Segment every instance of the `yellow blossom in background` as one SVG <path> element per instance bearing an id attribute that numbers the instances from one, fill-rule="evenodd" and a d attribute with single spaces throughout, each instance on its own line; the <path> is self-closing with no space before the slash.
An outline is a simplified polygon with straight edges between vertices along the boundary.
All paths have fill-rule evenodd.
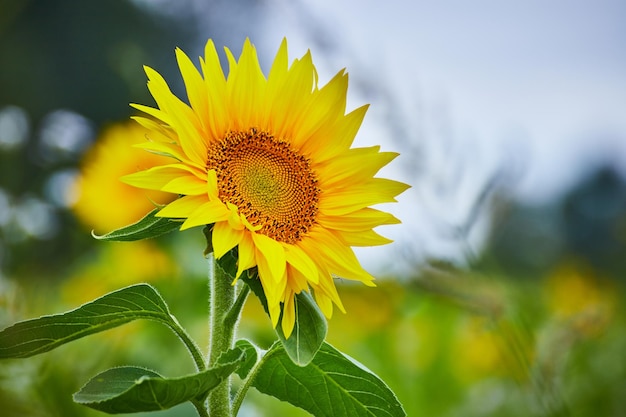
<path id="1" fill-rule="evenodd" d="M 508 363 L 503 363 L 502 351 L 505 341 L 501 340 L 505 335 L 490 328 L 485 317 L 465 317 L 457 323 L 455 342 L 452 347 L 452 363 L 458 378 L 466 382 L 489 375 L 501 374 L 512 370 Z"/>
<path id="2" fill-rule="evenodd" d="M 559 266 L 547 279 L 545 291 L 547 305 L 557 319 L 570 320 L 572 325 L 582 334 L 590 336 L 599 332 L 606 328 L 613 316 L 619 292 L 609 281 L 600 279 L 589 266 L 582 262 L 569 261 Z"/>
<path id="3" fill-rule="evenodd" d="M 72 208 L 80 220 L 89 228 L 101 232 L 107 232 L 132 223 L 138 220 L 154 207 L 154 203 L 167 203 L 173 199 L 171 194 L 150 190 L 139 190 L 120 181 L 118 177 L 164 163 L 168 158 L 136 149 L 129 145 L 145 141 L 146 130 L 135 123 L 125 123 L 112 126 L 103 132 L 94 145 L 85 155 L 81 164 L 81 171 L 75 185 L 76 200 Z"/>
<path id="4" fill-rule="evenodd" d="M 67 303 L 76 305 L 85 303 L 124 286 L 145 282 L 151 282 L 166 277 L 170 279 L 176 275 L 176 266 L 169 256 L 151 241 L 144 240 L 131 243 L 109 243 L 99 251 L 96 258 L 76 269 L 75 273 L 64 283 L 62 290 L 62 297 Z"/>
<path id="5" fill-rule="evenodd" d="M 151 117 L 136 117 L 137 121 L 149 130 L 148 140 L 139 146 L 156 153 L 171 155 L 171 163 L 124 177 L 127 183 L 142 188 L 165 191 L 182 196 L 161 210 L 157 216 L 184 219 L 181 229 L 211 224 L 214 254 L 218 258 L 238 246 L 238 277 L 246 270 L 256 266 L 267 300 L 272 324 L 276 326 L 283 306 L 282 328 L 287 338 L 292 331 L 295 319 L 294 295 L 312 288 L 318 305 L 327 317 L 332 316 L 333 304 L 344 310 L 332 279 L 336 276 L 373 285 L 374 278 L 362 268 L 351 247 L 379 245 L 391 242 L 372 230 L 377 226 L 399 222 L 393 215 L 369 207 L 376 204 L 391 202 L 409 186 L 396 181 L 373 177 L 378 171 L 396 157 L 396 153 L 380 151 L 380 147 L 350 148 L 367 109 L 366 105 L 346 114 L 347 74 L 342 70 L 323 87 L 318 87 L 317 73 L 309 52 L 289 65 L 286 40 L 282 43 L 267 77 L 261 71 L 254 46 L 247 39 L 238 60 L 226 49 L 230 72 L 225 76 L 212 40 L 207 43 L 204 58 L 200 59 L 201 74 L 182 50 L 175 50 L 190 105 L 173 95 L 165 81 L 156 71 L 146 66 L 148 87 L 157 104 L 157 108 L 133 105 Z"/>

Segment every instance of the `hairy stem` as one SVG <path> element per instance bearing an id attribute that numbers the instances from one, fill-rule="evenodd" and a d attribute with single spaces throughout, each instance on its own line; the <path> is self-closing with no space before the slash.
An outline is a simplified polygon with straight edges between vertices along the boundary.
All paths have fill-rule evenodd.
<path id="1" fill-rule="evenodd" d="M 233 341 L 236 324 L 236 320 L 226 320 L 232 309 L 235 299 L 235 288 L 231 283 L 233 279 L 219 264 L 211 254 L 209 262 L 210 319 L 209 367 L 215 366 L 220 355 L 233 347 Z M 210 392 L 208 400 L 209 413 L 211 417 L 232 417 L 230 397 L 231 380 L 228 378 Z"/>
<path id="2" fill-rule="evenodd" d="M 192 403 L 196 409 L 198 413 L 199 417 L 210 417 L 209 413 L 206 407 L 205 406 L 205 402 L 201 401 L 192 401 Z"/>

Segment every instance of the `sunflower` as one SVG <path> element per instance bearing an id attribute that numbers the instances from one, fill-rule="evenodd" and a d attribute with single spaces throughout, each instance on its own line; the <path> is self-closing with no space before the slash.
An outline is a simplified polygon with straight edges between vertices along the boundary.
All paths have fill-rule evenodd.
<path id="1" fill-rule="evenodd" d="M 184 219 L 181 229 L 212 224 L 212 245 L 217 259 L 238 247 L 238 268 L 235 280 L 247 269 L 256 267 L 266 297 L 272 325 L 277 327 L 282 310 L 282 328 L 286 338 L 292 333 L 295 320 L 294 296 L 302 291 L 312 291 L 322 312 L 330 319 L 334 305 L 345 312 L 334 283 L 334 277 L 360 281 L 373 287 L 373 276 L 363 269 L 352 250 L 353 246 L 381 245 L 391 242 L 372 230 L 376 226 L 400 223 L 393 215 L 371 208 L 374 204 L 391 202 L 409 186 L 396 181 L 373 176 L 396 157 L 396 153 L 380 151 L 380 147 L 350 148 L 367 110 L 367 105 L 346 113 L 348 74 L 340 70 L 324 87 L 318 87 L 318 76 L 309 51 L 289 66 L 286 39 L 282 42 L 267 77 L 262 73 L 254 46 L 246 39 L 239 60 L 225 47 L 229 70 L 225 77 L 214 43 L 209 39 L 200 62 L 201 74 L 181 49 L 175 51 L 190 104 L 185 103 L 171 92 L 165 80 L 153 69 L 145 67 L 149 90 L 157 104 L 156 108 L 136 104 L 132 106 L 151 117 L 134 117 L 148 131 L 148 140 L 139 147 L 174 159 L 171 163 L 126 176 L 123 181 L 138 187 L 175 193 L 182 196 L 163 208 L 157 215 L 166 218 Z"/>

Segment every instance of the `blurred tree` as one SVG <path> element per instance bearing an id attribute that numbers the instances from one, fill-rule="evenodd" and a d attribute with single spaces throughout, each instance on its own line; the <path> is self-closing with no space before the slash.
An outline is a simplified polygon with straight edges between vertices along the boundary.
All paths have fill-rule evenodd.
<path id="1" fill-rule="evenodd" d="M 124 104 L 133 101 L 147 101 L 149 97 L 145 85 L 144 64 L 156 66 L 162 71 L 173 71 L 172 53 L 177 44 L 190 36 L 183 33 L 183 26 L 173 18 L 166 22 L 146 13 L 126 0 L 116 0 L 104 3 L 75 0 L 51 0 L 43 1 L 3 0 L 0 4 L 0 49 L 3 62 L 0 68 L 0 102 L 20 106 L 36 121 L 54 109 L 64 108 L 79 112 L 97 124 L 127 118 L 130 109 Z"/>
<path id="2" fill-rule="evenodd" d="M 626 250 L 626 181 L 620 175 L 613 166 L 608 165 L 600 168 L 585 179 L 565 197 L 562 205 L 567 251 L 575 256 L 585 258 L 593 268 L 601 273 L 610 275 L 614 278 L 624 278 L 626 271 L 626 258 L 624 254 Z"/>
<path id="3" fill-rule="evenodd" d="M 559 199 L 540 206 L 529 206 L 514 202 L 504 202 L 505 209 L 495 218 L 487 253 L 492 255 L 506 270 L 515 275 L 541 277 L 565 258 L 572 257 L 586 261 L 596 272 L 618 278 L 623 277 L 626 272 L 626 258 L 623 254 L 626 250 L 626 182 L 613 165 L 606 164 L 593 171 Z"/>
<path id="4" fill-rule="evenodd" d="M 86 231 L 77 232 L 74 218 L 66 209 L 68 186 L 80 158 L 102 126 L 118 120 L 127 120 L 132 111 L 128 102 L 150 103 L 142 65 L 154 66 L 169 79 L 178 79 L 173 52 L 176 46 L 184 47 L 196 37 L 182 18 L 163 14 L 151 14 L 130 1 L 116 0 L 103 3 L 78 0 L 0 0 L 0 167 L 0 270 L 11 275 L 36 275 L 39 271 L 49 275 L 89 246 L 90 238 Z"/>

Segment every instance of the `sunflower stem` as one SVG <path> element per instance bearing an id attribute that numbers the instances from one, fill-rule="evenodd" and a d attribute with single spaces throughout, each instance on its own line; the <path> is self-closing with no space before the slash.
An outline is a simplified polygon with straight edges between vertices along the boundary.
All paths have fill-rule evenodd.
<path id="1" fill-rule="evenodd" d="M 230 326 L 236 329 L 237 324 L 238 324 L 243 306 L 250 292 L 250 289 L 248 285 L 244 285 L 240 290 L 234 302 L 229 311 L 225 313 L 223 321 L 226 326 Z"/>
<path id="2" fill-rule="evenodd" d="M 235 287 L 231 284 L 233 279 L 216 260 L 213 255 L 209 255 L 209 262 L 210 320 L 209 367 L 216 366 L 219 356 L 233 347 L 234 334 L 237 320 L 226 320 L 232 308 L 235 300 Z M 232 417 L 230 397 L 231 380 L 228 378 L 210 392 L 208 400 L 208 409 L 210 417 Z"/>
<path id="3" fill-rule="evenodd" d="M 261 366 L 275 353 L 279 351 L 272 346 L 268 351 L 264 351 L 260 358 L 250 371 L 239 390 L 236 394 L 233 403 L 233 408 L 234 416 L 236 416 L 243 402 L 244 398 L 253 382 Z"/>

